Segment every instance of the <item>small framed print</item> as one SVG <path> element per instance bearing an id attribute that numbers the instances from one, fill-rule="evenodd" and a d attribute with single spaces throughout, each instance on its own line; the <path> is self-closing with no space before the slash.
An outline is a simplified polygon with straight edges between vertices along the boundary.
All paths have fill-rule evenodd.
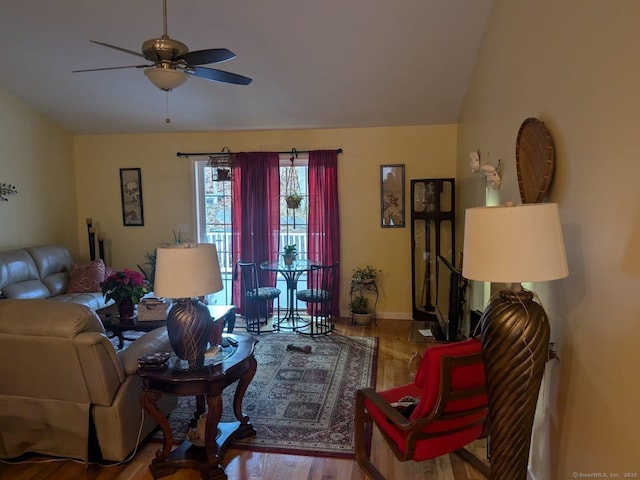
<path id="1" fill-rule="evenodd" d="M 393 165 L 380 165 L 380 172 L 381 200 L 381 227 L 386 228 L 392 228 L 405 227 L 405 198 L 404 175 L 404 164 L 395 164 Z"/>
<path id="2" fill-rule="evenodd" d="M 143 201 L 141 183 L 141 168 L 120 168 L 120 177 L 122 208 L 123 226 L 144 226 Z"/>

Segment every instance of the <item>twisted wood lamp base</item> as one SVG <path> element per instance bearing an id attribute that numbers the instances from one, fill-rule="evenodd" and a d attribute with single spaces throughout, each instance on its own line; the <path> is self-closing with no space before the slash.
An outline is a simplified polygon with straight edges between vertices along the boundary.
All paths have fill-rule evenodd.
<path id="1" fill-rule="evenodd" d="M 548 319 L 542 306 L 533 300 L 533 293 L 526 290 L 519 291 L 503 290 L 490 302 L 481 319 L 483 352 L 488 389 L 491 449 L 491 479 L 496 480 L 526 480 L 532 429 L 539 390 L 548 356 L 550 331 Z"/>

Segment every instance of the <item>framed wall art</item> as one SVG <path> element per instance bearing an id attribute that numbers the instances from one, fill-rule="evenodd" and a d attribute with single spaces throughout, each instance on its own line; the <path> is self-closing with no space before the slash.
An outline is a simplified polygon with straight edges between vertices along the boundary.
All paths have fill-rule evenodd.
<path id="1" fill-rule="evenodd" d="M 141 168 L 120 168 L 120 178 L 123 226 L 144 226 L 143 201 L 141 183 Z"/>
<path id="2" fill-rule="evenodd" d="M 405 227 L 405 198 L 404 175 L 404 164 L 394 164 L 392 165 L 380 165 L 380 172 L 381 198 L 381 227 L 386 228 L 392 228 Z"/>

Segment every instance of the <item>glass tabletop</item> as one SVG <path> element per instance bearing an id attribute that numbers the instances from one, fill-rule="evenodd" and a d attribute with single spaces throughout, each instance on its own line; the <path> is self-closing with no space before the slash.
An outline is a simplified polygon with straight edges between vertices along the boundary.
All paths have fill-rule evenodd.
<path id="1" fill-rule="evenodd" d="M 289 272 L 302 272 L 311 270 L 312 267 L 319 265 L 319 264 L 310 260 L 294 260 L 290 265 L 286 265 L 282 259 L 277 260 L 279 261 L 271 262 L 264 262 L 260 264 L 260 268 L 264 270 L 280 272 L 284 273 Z"/>

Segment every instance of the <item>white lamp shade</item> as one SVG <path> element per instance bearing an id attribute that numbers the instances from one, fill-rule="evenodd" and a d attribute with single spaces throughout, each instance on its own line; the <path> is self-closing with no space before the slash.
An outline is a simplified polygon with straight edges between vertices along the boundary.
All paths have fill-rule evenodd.
<path id="1" fill-rule="evenodd" d="M 155 86 L 164 91 L 171 91 L 184 83 L 188 79 L 188 75 L 181 71 L 175 69 L 167 68 L 152 67 L 144 70 L 144 73 L 147 77 Z"/>
<path id="2" fill-rule="evenodd" d="M 501 283 L 515 283 L 545 281 L 563 278 L 569 275 L 558 208 L 557 204 L 537 203 L 513 206 L 481 207 L 467 209 L 465 215 L 464 245 L 463 254 L 463 277 L 473 280 Z"/>
<path id="3" fill-rule="evenodd" d="M 216 247 L 212 244 L 178 244 L 180 245 L 162 246 L 157 248 L 155 281 L 154 282 L 154 292 L 158 297 L 175 298 L 188 298 L 197 297 L 220 291 L 223 287 Z"/>

